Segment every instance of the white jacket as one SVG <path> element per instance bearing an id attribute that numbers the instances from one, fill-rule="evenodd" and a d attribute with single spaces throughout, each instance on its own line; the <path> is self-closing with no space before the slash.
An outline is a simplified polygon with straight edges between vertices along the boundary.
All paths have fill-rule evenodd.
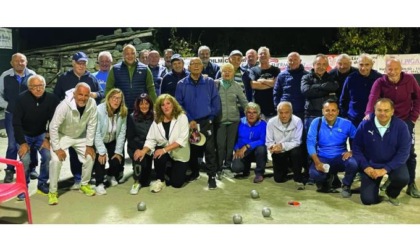
<path id="1" fill-rule="evenodd" d="M 93 146 L 97 123 L 97 110 L 96 101 L 90 96 L 84 111 L 82 117 L 77 109 L 76 103 L 73 96 L 67 96 L 57 107 L 49 127 L 51 142 L 51 144 L 53 151 L 66 148 L 67 147 L 62 148 L 59 143 L 60 138 L 64 136 L 75 139 L 78 138 L 86 138 L 86 146 Z"/>
<path id="2" fill-rule="evenodd" d="M 97 106 L 97 113 L 98 117 L 97 126 L 95 137 L 95 143 L 96 151 L 101 155 L 107 154 L 107 150 L 104 143 L 104 138 L 108 131 L 109 125 L 109 119 L 108 114 L 106 108 L 106 103 L 102 103 Z M 120 114 L 117 114 L 116 129 L 116 145 L 114 153 L 118 154 L 123 156 L 124 147 L 126 135 L 127 123 L 127 117 L 122 118 Z"/>
<path id="3" fill-rule="evenodd" d="M 280 120 L 278 116 L 276 116 L 270 119 L 267 125 L 266 140 L 266 145 L 268 149 L 275 144 L 282 143 L 282 153 L 290 150 L 301 145 L 302 137 L 303 126 L 302 122 L 300 118 L 294 115 L 292 115 L 291 121 L 287 127 L 284 127 Z"/>
<path id="4" fill-rule="evenodd" d="M 154 120 L 148 132 L 146 139 L 145 146 L 151 150 L 151 154 L 155 150 L 156 146 L 164 147 L 169 145 L 174 142 L 178 143 L 181 146 L 169 152 L 168 152 L 172 159 L 183 162 L 188 162 L 190 158 L 189 130 L 189 125 L 187 116 L 183 113 L 178 116 L 177 120 L 173 118 L 170 124 L 169 141 L 165 136 L 165 131 L 163 127 L 162 123 L 157 124 Z"/>

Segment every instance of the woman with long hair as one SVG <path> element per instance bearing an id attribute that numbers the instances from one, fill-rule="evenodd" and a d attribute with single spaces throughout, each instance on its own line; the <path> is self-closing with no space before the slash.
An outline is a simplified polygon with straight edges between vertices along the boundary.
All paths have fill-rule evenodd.
<path id="1" fill-rule="evenodd" d="M 168 183 L 175 188 L 182 187 L 186 179 L 186 173 L 190 156 L 189 133 L 189 125 L 187 116 L 180 105 L 173 96 L 166 94 L 162 94 L 157 98 L 155 106 L 155 119 L 147 135 L 146 142 L 142 151 L 133 157 L 136 160 L 141 160 L 153 153 L 154 163 L 156 171 L 156 176 L 157 180 L 151 185 L 150 191 L 157 193 L 161 191 Z M 165 182 L 165 174 L 170 178 Z M 170 166 L 166 165 L 170 162 Z"/>
<path id="2" fill-rule="evenodd" d="M 147 156 L 142 160 L 138 160 L 138 153 L 143 150 L 147 134 L 151 125 L 152 125 L 154 119 L 153 104 L 151 97 L 147 93 L 143 93 L 134 101 L 134 112 L 128 117 L 127 138 L 128 143 L 127 147 L 129 156 L 132 160 L 133 168 L 133 176 L 134 182 L 130 191 L 130 194 L 134 195 L 138 194 L 140 188 L 149 186 L 150 182 L 152 163 L 152 156 Z"/>
<path id="3" fill-rule="evenodd" d="M 98 119 L 94 144 L 97 153 L 94 166 L 95 172 L 96 186 L 95 190 L 98 195 L 107 194 L 103 183 L 105 174 L 105 166 L 107 159 L 109 164 L 108 175 L 108 179 L 112 187 L 118 185 L 116 178 L 119 174 L 123 172 L 124 147 L 126 134 L 127 122 L 127 107 L 125 106 L 124 95 L 120 89 L 114 88 L 107 94 L 104 102 L 97 106 L 97 115 Z"/>

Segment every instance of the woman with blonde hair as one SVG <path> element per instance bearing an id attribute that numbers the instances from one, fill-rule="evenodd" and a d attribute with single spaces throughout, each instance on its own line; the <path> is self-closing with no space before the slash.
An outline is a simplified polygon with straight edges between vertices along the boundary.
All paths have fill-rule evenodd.
<path id="1" fill-rule="evenodd" d="M 108 180 L 113 187 L 119 184 L 116 179 L 124 170 L 123 164 L 124 154 L 124 147 L 126 134 L 128 109 L 125 105 L 124 95 L 120 89 L 114 88 L 107 94 L 104 102 L 97 106 L 97 115 L 98 119 L 94 144 L 97 152 L 94 168 L 95 172 L 96 186 L 95 190 L 98 195 L 107 194 L 103 183 L 105 174 L 105 166 L 107 159 L 109 163 L 108 176 Z"/>
<path id="2" fill-rule="evenodd" d="M 222 79 L 215 80 L 216 87 L 217 86 L 221 101 L 221 111 L 218 120 L 216 120 L 217 133 L 216 134 L 216 141 L 218 162 L 217 169 L 217 176 L 220 180 L 224 168 L 230 170 L 233 157 L 233 149 L 235 142 L 235 137 L 231 137 L 237 135 L 238 126 L 240 121 L 240 108 L 244 109 L 248 103 L 242 88 L 234 79 L 234 67 L 231 63 L 222 64 L 221 71 Z"/>
<path id="3" fill-rule="evenodd" d="M 176 189 L 182 187 L 186 179 L 186 173 L 190 156 L 189 133 L 189 125 L 187 116 L 180 105 L 173 96 L 166 94 L 162 94 L 157 98 L 155 106 L 155 119 L 147 135 L 146 141 L 143 149 L 135 156 L 135 160 L 141 160 L 148 154 L 153 154 L 157 180 L 151 186 L 150 191 L 157 193 L 163 189 L 167 182 Z M 165 182 L 165 174 L 168 174 L 169 180 Z M 169 168 L 167 162 L 171 164 Z"/>

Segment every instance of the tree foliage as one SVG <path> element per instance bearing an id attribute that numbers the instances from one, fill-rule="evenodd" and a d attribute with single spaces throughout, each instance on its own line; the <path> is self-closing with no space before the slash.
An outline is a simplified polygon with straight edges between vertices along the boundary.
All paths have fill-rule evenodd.
<path id="1" fill-rule="evenodd" d="M 178 28 L 171 28 L 169 42 L 170 40 L 170 45 L 169 47 L 184 57 L 191 57 L 195 56 L 201 43 L 200 38 L 200 36 L 196 42 L 192 42 L 192 37 L 191 33 L 190 36 L 188 40 L 184 38 L 179 37 L 176 35 L 177 29 Z"/>
<path id="2" fill-rule="evenodd" d="M 381 55 L 388 54 L 402 54 L 411 52 L 411 46 L 413 42 L 413 32 L 411 29 L 401 28 L 338 28 L 338 39 L 329 46 L 330 50 L 330 53 L 345 53 L 353 55 L 357 55 L 362 53 L 381 54 Z"/>

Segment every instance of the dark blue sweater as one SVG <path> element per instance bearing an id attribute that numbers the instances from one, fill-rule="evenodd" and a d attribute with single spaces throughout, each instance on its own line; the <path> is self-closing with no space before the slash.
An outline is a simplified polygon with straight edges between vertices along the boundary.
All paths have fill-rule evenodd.
<path id="1" fill-rule="evenodd" d="M 79 82 L 84 82 L 90 86 L 91 92 L 96 92 L 97 94 L 96 103 L 99 104 L 104 97 L 104 92 L 98 82 L 96 78 L 87 70 L 80 78 L 74 73 L 73 68 L 60 76 L 58 79 L 54 89 L 54 93 L 60 100 L 64 99 L 67 91 L 75 87 Z"/>
<path id="2" fill-rule="evenodd" d="M 170 72 L 163 77 L 159 93 L 162 94 L 169 94 L 175 97 L 175 93 L 178 82 L 185 77 L 190 73 L 184 69 L 181 73 L 175 73 L 174 71 Z"/>
<path id="3" fill-rule="evenodd" d="M 382 75 L 375 70 L 371 70 L 370 74 L 366 77 L 361 75 L 358 71 L 353 73 L 348 76 L 344 83 L 343 90 L 340 97 L 340 116 L 347 118 L 354 123 L 357 128 L 358 124 L 363 119 L 372 86 L 376 79 L 380 78 Z"/>
<path id="4" fill-rule="evenodd" d="M 210 62 L 209 62 L 207 66 L 207 67 L 204 68 L 202 72 L 203 75 L 207 75 L 213 79 L 216 79 L 216 75 L 220 68 L 217 64 Z"/>
<path id="5" fill-rule="evenodd" d="M 393 170 L 402 167 L 406 162 L 409 156 L 412 139 L 408 130 L 406 123 L 397 117 L 393 116 L 390 123 L 390 126 L 382 138 L 375 124 L 374 120 L 375 116 L 372 113 L 369 120 L 362 121 L 357 130 L 356 135 L 353 141 L 352 149 L 354 158 L 358 161 L 359 167 L 363 170 L 368 167 L 379 168 L 385 168 L 388 173 Z"/>

